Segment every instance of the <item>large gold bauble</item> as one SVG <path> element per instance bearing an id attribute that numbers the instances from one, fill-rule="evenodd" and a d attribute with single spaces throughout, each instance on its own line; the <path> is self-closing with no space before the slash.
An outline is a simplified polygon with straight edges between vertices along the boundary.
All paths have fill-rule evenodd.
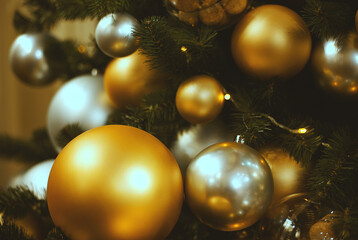
<path id="1" fill-rule="evenodd" d="M 191 209 L 202 222 L 213 228 L 224 231 L 234 231 L 243 229 L 252 225 L 261 218 L 269 206 L 272 198 L 273 190 L 273 181 L 270 169 L 266 162 L 258 152 L 247 145 L 230 142 L 222 142 L 211 146 L 200 152 L 190 163 L 187 169 L 185 185 L 186 197 Z"/>
<path id="2" fill-rule="evenodd" d="M 272 203 L 271 205 L 275 204 L 284 197 L 302 191 L 302 184 L 304 171 L 304 167 L 300 164 L 292 157 L 286 152 L 279 148 L 265 148 L 259 151 L 265 159 L 270 167 L 273 176 L 274 186 L 274 193 Z"/>
<path id="3" fill-rule="evenodd" d="M 261 79 L 289 78 L 295 75 L 303 69 L 307 62 L 310 56 L 312 42 L 309 30 L 301 17 L 293 11 L 288 8 L 277 5 L 263 5 L 251 11 L 240 20 L 233 33 L 231 47 L 233 58 L 240 69 L 247 74 L 253 77 Z"/>
<path id="4" fill-rule="evenodd" d="M 356 95 L 358 91 L 358 33 L 351 33 L 345 39 L 341 47 L 337 43 L 335 40 L 331 39 L 320 43 L 314 48 L 312 58 L 312 63 L 317 75 L 317 79 L 321 87 L 326 90 L 347 95 Z"/>
<path id="5" fill-rule="evenodd" d="M 150 92 L 156 88 L 158 84 L 157 80 L 161 79 L 157 71 L 150 68 L 149 64 L 145 62 L 148 60 L 145 55 L 141 54 L 137 51 L 126 57 L 114 59 L 107 67 L 104 74 L 104 82 L 105 90 L 112 102 L 119 110 L 129 105 L 138 105 L 144 95 Z"/>
<path id="6" fill-rule="evenodd" d="M 181 116 L 188 121 L 193 124 L 200 123 L 206 123 L 211 121 L 215 119 L 220 113 L 223 106 L 224 100 L 224 96 L 223 89 L 220 83 L 215 79 L 209 76 L 203 75 L 199 75 L 190 78 L 183 82 L 179 87 L 176 94 L 176 106 Z"/>
<path id="7" fill-rule="evenodd" d="M 66 235 L 75 240 L 96 240 L 100 239 L 123 240 L 151 240 L 163 239 L 169 234 L 176 222 L 180 213 L 183 199 L 183 186 L 181 173 L 177 163 L 170 151 L 157 139 L 148 133 L 133 127 L 118 125 L 107 125 L 90 130 L 80 135 L 70 142 L 60 153 L 56 159 L 50 174 L 48 183 L 47 196 L 48 205 L 51 216 L 56 226 L 63 230 Z"/>

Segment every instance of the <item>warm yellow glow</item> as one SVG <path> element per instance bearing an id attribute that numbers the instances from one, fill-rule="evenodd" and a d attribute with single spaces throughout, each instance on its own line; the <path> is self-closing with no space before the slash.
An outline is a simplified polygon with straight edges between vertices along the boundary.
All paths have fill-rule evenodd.
<path id="1" fill-rule="evenodd" d="M 188 49 L 184 46 L 182 46 L 181 49 L 182 52 L 186 52 L 187 50 Z"/>
<path id="2" fill-rule="evenodd" d="M 86 50 L 85 46 L 81 44 L 82 45 L 79 45 L 77 49 L 79 53 L 85 53 L 86 51 Z"/>
<path id="3" fill-rule="evenodd" d="M 355 86 L 353 86 L 349 88 L 349 91 L 352 92 L 356 92 L 357 91 L 357 87 Z"/>
<path id="4" fill-rule="evenodd" d="M 85 147 L 84 145 L 80 150 L 79 149 L 76 153 L 73 159 L 74 159 L 74 166 L 78 167 L 79 169 L 86 170 L 90 170 L 94 168 L 98 165 L 99 161 L 98 160 L 98 153 L 95 147 L 91 146 L 91 144 L 89 143 L 85 143 Z"/>
<path id="5" fill-rule="evenodd" d="M 306 128 L 300 128 L 299 130 L 298 128 L 298 133 L 303 134 L 304 134 L 308 131 L 307 130 Z"/>
<path id="6" fill-rule="evenodd" d="M 226 99 L 224 100 L 230 100 L 231 99 L 231 95 L 229 94 L 225 94 L 224 98 Z"/>
<path id="7" fill-rule="evenodd" d="M 334 86 L 338 86 L 340 84 L 336 81 L 335 81 L 331 84 Z"/>
<path id="8" fill-rule="evenodd" d="M 146 168 L 138 166 L 128 170 L 126 177 L 126 182 L 128 183 L 128 187 L 137 193 L 143 193 L 147 192 L 152 189 L 151 188 L 152 182 L 152 178 L 150 173 Z"/>

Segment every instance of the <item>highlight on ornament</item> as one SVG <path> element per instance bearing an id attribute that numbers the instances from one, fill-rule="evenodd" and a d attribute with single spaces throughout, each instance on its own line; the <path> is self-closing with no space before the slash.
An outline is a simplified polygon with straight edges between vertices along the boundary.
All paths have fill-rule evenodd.
<path id="1" fill-rule="evenodd" d="M 67 236 L 74 240 L 87 239 L 105 239 L 152 240 L 164 239 L 171 231 L 178 220 L 184 196 L 183 191 L 183 182 L 179 167 L 171 152 L 157 138 L 142 130 L 132 127 L 120 125 L 108 125 L 89 130 L 73 139 L 59 154 L 51 170 L 47 190 L 47 201 L 50 214 L 55 225 L 64 231 Z"/>

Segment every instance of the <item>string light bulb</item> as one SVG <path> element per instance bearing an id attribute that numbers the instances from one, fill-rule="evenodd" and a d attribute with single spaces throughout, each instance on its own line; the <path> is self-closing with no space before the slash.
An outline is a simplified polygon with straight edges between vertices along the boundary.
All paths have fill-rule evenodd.
<path id="1" fill-rule="evenodd" d="M 299 134 L 305 134 L 307 131 L 307 129 L 305 128 L 299 128 L 298 131 Z"/>
<path id="2" fill-rule="evenodd" d="M 182 52 L 186 52 L 187 50 L 188 49 L 184 46 L 182 46 L 181 49 Z"/>
<path id="3" fill-rule="evenodd" d="M 231 99 L 231 95 L 227 93 L 226 93 L 224 97 L 225 100 L 230 100 Z"/>

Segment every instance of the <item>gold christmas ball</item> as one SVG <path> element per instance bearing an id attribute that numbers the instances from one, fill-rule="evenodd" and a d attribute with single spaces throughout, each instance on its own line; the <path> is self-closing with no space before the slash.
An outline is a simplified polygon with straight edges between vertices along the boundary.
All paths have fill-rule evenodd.
<path id="1" fill-rule="evenodd" d="M 358 92 L 358 63 L 357 59 L 358 53 L 358 33 L 352 33 L 347 36 L 340 47 L 334 39 L 330 39 L 320 43 L 314 48 L 312 56 L 312 63 L 317 75 L 317 79 L 322 89 L 336 93 L 347 95 L 356 95 Z"/>
<path id="2" fill-rule="evenodd" d="M 163 239 L 170 233 L 180 214 L 183 198 L 183 185 L 181 173 L 177 163 L 170 151 L 157 139 L 148 133 L 133 127 L 118 125 L 108 125 L 92 129 L 80 135 L 70 142 L 60 153 L 57 157 L 50 173 L 47 190 L 47 198 L 49 210 L 54 223 L 72 239 L 77 240 L 114 239 L 139 240 L 154 240 Z"/>
<path id="3" fill-rule="evenodd" d="M 193 124 L 200 123 L 206 123 L 211 121 L 215 119 L 220 113 L 223 106 L 224 100 L 224 96 L 223 89 L 220 83 L 215 79 L 209 76 L 203 75 L 199 75 L 190 78 L 183 82 L 179 87 L 176 94 L 176 106 L 181 116 L 188 121 Z"/>
<path id="4" fill-rule="evenodd" d="M 300 72 L 306 64 L 310 56 L 312 42 L 309 30 L 301 17 L 293 11 L 288 8 L 277 5 L 263 5 L 251 11 L 241 19 L 235 28 L 232 37 L 231 49 L 234 60 L 240 69 L 247 74 L 258 79 L 289 78 Z"/>
<path id="5" fill-rule="evenodd" d="M 302 177 L 305 171 L 304 167 L 300 164 L 292 157 L 286 152 L 279 148 L 265 148 L 259 151 L 265 159 L 270 167 L 273 176 L 274 186 L 274 190 L 273 199 L 271 205 L 275 204 L 284 197 L 302 191 Z"/>
<path id="6" fill-rule="evenodd" d="M 147 59 L 145 55 L 140 54 L 138 50 L 136 52 L 126 57 L 114 59 L 107 67 L 104 74 L 104 82 L 105 90 L 112 102 L 119 110 L 129 105 L 138 105 L 144 95 L 154 90 L 158 85 L 161 78 L 156 70 L 150 69 L 149 63 L 146 63 Z"/>
<path id="7" fill-rule="evenodd" d="M 311 227 L 309 232 L 310 240 L 333 240 L 338 239 L 334 231 L 334 230 L 333 226 L 336 220 L 339 215 L 338 215 L 333 211 L 325 216 L 319 221 L 313 225 Z"/>

